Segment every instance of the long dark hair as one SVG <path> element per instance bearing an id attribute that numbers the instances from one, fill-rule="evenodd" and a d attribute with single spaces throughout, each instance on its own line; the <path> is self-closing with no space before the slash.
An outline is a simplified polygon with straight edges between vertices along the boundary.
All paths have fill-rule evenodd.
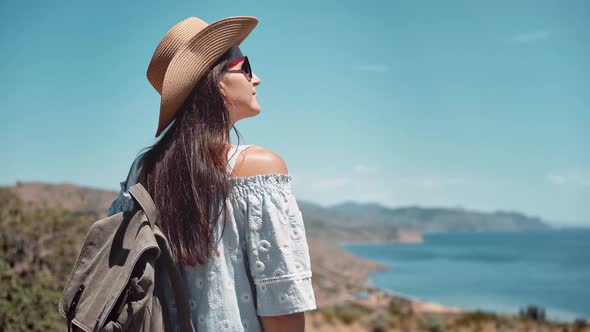
<path id="1" fill-rule="evenodd" d="M 231 121 L 218 85 L 222 71 L 227 62 L 227 58 L 221 57 L 199 81 L 176 114 L 174 122 L 153 146 L 145 148 L 141 153 L 141 169 L 138 176 L 138 182 L 142 183 L 151 195 L 159 212 L 162 231 L 169 241 L 172 253 L 178 262 L 190 265 L 204 264 L 216 249 L 215 229 L 221 217 L 226 211 L 226 200 L 231 188 L 228 180 L 226 152 L 230 142 L 229 134 L 232 127 L 237 134 L 239 143 L 239 133 Z M 225 228 L 225 217 L 222 233 Z"/>

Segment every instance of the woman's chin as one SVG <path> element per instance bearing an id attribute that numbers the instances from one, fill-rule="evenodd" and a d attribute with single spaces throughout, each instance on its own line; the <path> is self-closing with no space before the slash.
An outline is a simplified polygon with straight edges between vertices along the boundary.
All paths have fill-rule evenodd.
<path id="1" fill-rule="evenodd" d="M 252 108 L 252 116 L 258 115 L 261 111 L 261 107 L 258 105 L 256 105 L 256 106 Z"/>
<path id="2" fill-rule="evenodd" d="M 260 112 L 260 107 L 256 108 L 252 108 L 246 115 L 241 118 L 248 118 L 257 116 Z"/>

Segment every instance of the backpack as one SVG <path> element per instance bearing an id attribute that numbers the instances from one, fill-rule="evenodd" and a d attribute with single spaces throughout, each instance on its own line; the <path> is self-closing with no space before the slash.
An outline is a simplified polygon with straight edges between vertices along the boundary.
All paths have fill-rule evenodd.
<path id="1" fill-rule="evenodd" d="M 68 331 L 171 331 L 170 319 L 178 319 L 180 331 L 192 332 L 196 331 L 192 323 L 190 309 L 180 270 L 181 266 L 174 261 L 168 241 L 157 225 L 160 219 L 153 200 L 143 186 L 139 183 L 130 187 L 129 192 L 139 206 L 131 211 L 125 211 L 97 221 L 90 228 L 75 264 L 66 283 L 57 309 L 67 320 Z M 171 287 L 178 316 L 170 318 L 165 295 L 165 287 Z"/>

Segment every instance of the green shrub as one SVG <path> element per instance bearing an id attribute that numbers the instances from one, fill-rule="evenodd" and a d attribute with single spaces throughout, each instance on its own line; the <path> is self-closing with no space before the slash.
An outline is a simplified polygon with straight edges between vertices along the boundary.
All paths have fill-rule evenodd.
<path id="1" fill-rule="evenodd" d="M 427 331 L 432 332 L 442 332 L 446 331 L 445 323 L 444 322 L 440 315 L 432 313 L 427 313 L 424 318 L 421 322 L 421 327 Z"/>
<path id="2" fill-rule="evenodd" d="M 575 320 L 573 324 L 573 331 L 583 331 L 583 330 L 588 328 L 589 326 L 587 319 L 579 318 Z"/>
<path id="3" fill-rule="evenodd" d="M 398 316 L 396 315 L 401 315 L 402 311 L 401 310 L 401 305 L 398 300 L 397 302 L 395 299 L 391 299 L 388 304 L 387 311 L 392 315 Z"/>
<path id="4" fill-rule="evenodd" d="M 324 323 L 320 320 L 314 318 L 312 321 L 312 326 L 316 329 L 320 329 L 323 324 Z"/>
<path id="5" fill-rule="evenodd" d="M 336 310 L 335 313 L 336 317 L 345 324 L 348 325 L 355 321 L 358 321 L 362 315 L 360 312 L 351 308 L 344 308 L 346 309 Z"/>
<path id="6" fill-rule="evenodd" d="M 539 306 L 533 305 L 529 305 L 525 308 L 519 310 L 519 316 L 523 318 L 531 319 L 538 322 L 541 322 L 546 320 L 545 313 L 545 309 Z"/>
<path id="7" fill-rule="evenodd" d="M 335 316 L 344 323 L 348 325 L 355 321 L 359 321 L 360 318 L 372 313 L 373 309 L 367 307 L 361 304 L 354 302 L 343 302 L 345 303 L 340 303 L 333 306 Z"/>
<path id="8" fill-rule="evenodd" d="M 332 308 L 325 308 L 320 311 L 323 321 L 329 324 L 333 324 L 334 320 L 334 312 Z"/>
<path id="9" fill-rule="evenodd" d="M 390 326 L 390 316 L 388 312 L 384 310 L 380 310 L 371 313 L 362 319 L 364 325 L 368 326 L 369 330 L 374 332 L 383 331 L 387 331 L 388 326 Z"/>
<path id="10" fill-rule="evenodd" d="M 461 327 L 462 326 L 469 326 L 478 323 L 488 321 L 498 321 L 499 317 L 495 314 L 490 312 L 486 312 L 481 310 L 476 310 L 474 311 L 466 312 L 460 315 L 453 323 L 453 325 Z"/>

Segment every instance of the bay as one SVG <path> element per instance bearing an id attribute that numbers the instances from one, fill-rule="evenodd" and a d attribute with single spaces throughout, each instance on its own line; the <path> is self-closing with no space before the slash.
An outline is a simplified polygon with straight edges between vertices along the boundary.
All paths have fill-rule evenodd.
<path id="1" fill-rule="evenodd" d="M 356 244 L 343 246 L 352 254 L 387 265 L 388 271 L 370 273 L 369 278 L 372 286 L 394 293 L 417 299 L 470 310 L 479 309 L 501 313 L 517 314 L 519 309 L 531 304 L 545 308 L 547 318 L 558 321 L 571 321 L 577 318 L 590 319 L 590 228 L 571 228 L 533 231 L 509 232 L 442 233 L 423 235 L 424 242 L 419 244 Z"/>

